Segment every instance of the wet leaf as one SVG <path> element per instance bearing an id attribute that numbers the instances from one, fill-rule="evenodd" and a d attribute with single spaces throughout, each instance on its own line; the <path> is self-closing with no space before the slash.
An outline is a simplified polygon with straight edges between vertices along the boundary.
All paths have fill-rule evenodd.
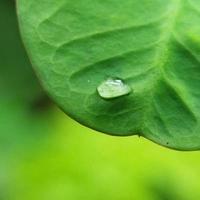
<path id="1" fill-rule="evenodd" d="M 199 90 L 200 82 L 200 0 L 132 0 L 120 1 L 80 0 L 75 2 L 71 0 L 18 0 L 18 13 L 23 39 L 35 69 L 46 90 L 63 110 L 69 115 L 81 123 L 99 131 L 114 135 L 131 135 L 138 134 L 162 145 L 181 150 L 191 150 L 200 149 L 200 94 Z M 98 86 L 110 77 L 116 77 L 126 83 L 133 90 L 130 94 L 108 100 L 102 99 L 97 90 Z"/>

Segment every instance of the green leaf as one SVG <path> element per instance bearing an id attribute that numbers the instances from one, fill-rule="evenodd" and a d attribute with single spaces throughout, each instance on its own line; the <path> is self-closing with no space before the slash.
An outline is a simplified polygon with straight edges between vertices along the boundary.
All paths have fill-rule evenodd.
<path id="1" fill-rule="evenodd" d="M 65 112 L 74 119 L 87 126 L 105 133 L 122 136 L 138 134 L 162 145 L 181 150 L 193 150 L 200 149 L 200 94 L 199 90 L 200 82 L 200 0 L 132 0 L 120 1 L 80 0 L 75 2 L 71 0 L 18 0 L 18 13 L 23 39 L 35 69 L 45 89 Z M 119 79 L 132 91 L 125 96 L 115 88 L 114 92 L 119 94 L 117 98 L 106 99 L 98 94 L 97 88 L 108 79 Z M 104 97 L 112 97 L 111 93 Z"/>

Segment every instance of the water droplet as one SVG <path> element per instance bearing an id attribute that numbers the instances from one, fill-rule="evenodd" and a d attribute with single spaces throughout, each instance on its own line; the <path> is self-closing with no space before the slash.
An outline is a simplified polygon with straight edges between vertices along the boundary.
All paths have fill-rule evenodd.
<path id="1" fill-rule="evenodd" d="M 97 90 L 100 96 L 105 99 L 110 99 L 120 97 L 126 95 L 127 95 L 131 92 L 131 88 L 121 80 L 116 78 L 116 79 L 113 78 L 109 78 L 98 86 Z"/>

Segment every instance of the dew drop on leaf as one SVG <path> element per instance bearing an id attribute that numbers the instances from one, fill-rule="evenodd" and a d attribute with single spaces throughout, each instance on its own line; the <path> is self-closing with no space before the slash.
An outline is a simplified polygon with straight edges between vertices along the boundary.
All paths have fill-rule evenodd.
<path id="1" fill-rule="evenodd" d="M 127 95 L 131 92 L 131 88 L 121 80 L 117 78 L 110 78 L 104 81 L 99 85 L 97 89 L 99 96 L 105 99 L 111 99 L 119 97 L 126 95 Z"/>

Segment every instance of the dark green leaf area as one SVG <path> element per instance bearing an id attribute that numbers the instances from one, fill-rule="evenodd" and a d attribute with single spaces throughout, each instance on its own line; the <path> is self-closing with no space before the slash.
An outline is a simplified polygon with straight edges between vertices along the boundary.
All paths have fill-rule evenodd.
<path id="1" fill-rule="evenodd" d="M 0 49 L 0 101 L 20 102 L 27 103 L 31 103 L 38 99 L 42 94 L 42 90 L 34 74 L 24 48 L 20 39 L 20 36 L 18 28 L 16 12 L 15 11 L 15 3 L 7 0 L 2 0 L 0 4 L 0 28 L 1 26 L 0 41 L 1 46 Z"/>
<path id="2" fill-rule="evenodd" d="M 196 0 L 135 0 L 119 1 L 111 0 L 107 1 L 93 0 L 80 0 L 75 3 L 71 0 L 48 0 L 18 0 L 18 12 L 22 36 L 34 67 L 46 90 L 63 110 L 74 119 L 87 126 L 105 133 L 122 136 L 138 134 L 162 145 L 181 150 L 194 150 L 200 148 L 200 108 L 199 104 L 200 98 L 200 75 L 200 2 Z M 108 87 L 103 91 L 98 89 L 107 84 L 106 80 L 119 80 L 119 82 L 109 82 Z"/>

